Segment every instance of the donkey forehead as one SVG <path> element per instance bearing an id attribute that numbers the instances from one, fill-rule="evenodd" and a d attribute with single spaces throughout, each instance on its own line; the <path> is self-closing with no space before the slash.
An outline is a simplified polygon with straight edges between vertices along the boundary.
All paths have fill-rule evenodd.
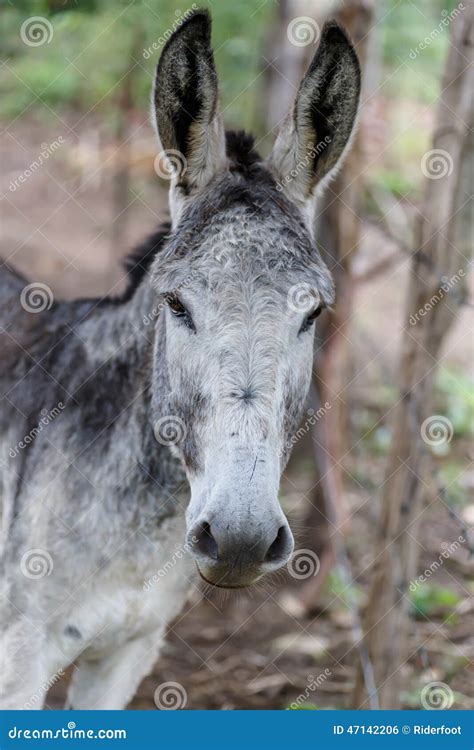
<path id="1" fill-rule="evenodd" d="M 186 232 L 176 238 L 165 257 L 160 258 L 154 276 L 155 284 L 159 292 L 179 291 L 205 292 L 209 295 L 231 293 L 232 298 L 252 291 L 269 293 L 273 291 L 275 298 L 282 294 L 286 295 L 292 287 L 300 285 L 316 290 L 325 304 L 330 305 L 333 300 L 333 282 L 328 270 L 313 245 L 309 237 L 283 218 L 279 221 L 277 216 L 257 216 L 238 209 L 216 217 L 205 226 L 195 226 L 190 240 Z"/>

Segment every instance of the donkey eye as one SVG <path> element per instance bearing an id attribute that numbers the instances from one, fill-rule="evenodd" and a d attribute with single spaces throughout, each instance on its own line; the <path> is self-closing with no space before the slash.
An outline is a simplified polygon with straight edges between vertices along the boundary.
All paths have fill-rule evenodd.
<path id="1" fill-rule="evenodd" d="M 310 328 L 316 319 L 321 313 L 324 307 L 321 305 L 308 315 L 304 321 L 300 329 L 299 333 L 306 331 Z"/>
<path id="2" fill-rule="evenodd" d="M 168 306 L 172 312 L 176 315 L 181 315 L 187 313 L 185 308 L 177 296 L 171 294 L 165 295 L 165 300 Z"/>
<path id="3" fill-rule="evenodd" d="M 195 329 L 190 313 L 188 311 L 177 296 L 173 294 L 167 294 L 164 299 L 168 306 L 172 314 L 177 318 L 183 321 L 187 327 L 194 331 Z"/>

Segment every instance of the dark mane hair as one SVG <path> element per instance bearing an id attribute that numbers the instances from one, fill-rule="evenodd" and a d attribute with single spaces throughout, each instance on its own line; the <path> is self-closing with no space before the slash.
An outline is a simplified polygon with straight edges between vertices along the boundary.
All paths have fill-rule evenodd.
<path id="1" fill-rule="evenodd" d="M 253 167 L 261 162 L 261 158 L 254 146 L 254 137 L 242 130 L 237 131 L 226 131 L 226 151 L 231 163 L 231 170 L 240 172 L 249 176 L 254 172 Z"/>
<path id="2" fill-rule="evenodd" d="M 131 252 L 127 255 L 123 264 L 127 274 L 128 281 L 126 289 L 120 297 L 114 300 L 121 303 L 127 302 L 130 299 L 148 271 L 157 253 L 161 251 L 171 230 L 171 223 L 168 221 L 158 227 L 158 229 L 148 237 Z"/>

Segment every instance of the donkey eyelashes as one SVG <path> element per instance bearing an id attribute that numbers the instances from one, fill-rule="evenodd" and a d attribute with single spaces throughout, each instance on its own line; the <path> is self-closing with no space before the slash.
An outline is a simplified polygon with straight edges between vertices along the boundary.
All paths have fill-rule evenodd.
<path id="1" fill-rule="evenodd" d="M 324 308 L 324 305 L 321 305 L 306 317 L 299 331 L 298 335 L 310 329 L 314 323 L 316 319 L 321 313 Z"/>
<path id="2" fill-rule="evenodd" d="M 178 319 L 191 330 L 194 332 L 196 331 L 192 317 L 177 295 L 170 293 L 169 294 L 165 294 L 164 299 L 170 311 L 174 317 Z"/>

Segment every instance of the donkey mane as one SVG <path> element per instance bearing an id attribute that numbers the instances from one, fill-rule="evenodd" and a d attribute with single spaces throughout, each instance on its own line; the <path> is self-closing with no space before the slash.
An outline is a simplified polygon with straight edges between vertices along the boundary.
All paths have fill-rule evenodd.
<path id="1" fill-rule="evenodd" d="M 127 273 L 127 285 L 124 291 L 120 296 L 114 297 L 108 297 L 104 300 L 116 304 L 124 304 L 130 300 L 148 272 L 153 261 L 156 256 L 164 247 L 171 231 L 171 223 L 167 221 L 161 225 L 141 243 L 128 254 L 125 259 L 123 265 Z"/>
<path id="2" fill-rule="evenodd" d="M 261 157 L 254 147 L 254 136 L 242 130 L 236 131 L 231 130 L 226 132 L 226 149 L 227 155 L 231 161 L 231 171 L 239 172 L 247 176 L 252 176 L 255 171 L 253 168 L 257 163 L 261 162 Z"/>

